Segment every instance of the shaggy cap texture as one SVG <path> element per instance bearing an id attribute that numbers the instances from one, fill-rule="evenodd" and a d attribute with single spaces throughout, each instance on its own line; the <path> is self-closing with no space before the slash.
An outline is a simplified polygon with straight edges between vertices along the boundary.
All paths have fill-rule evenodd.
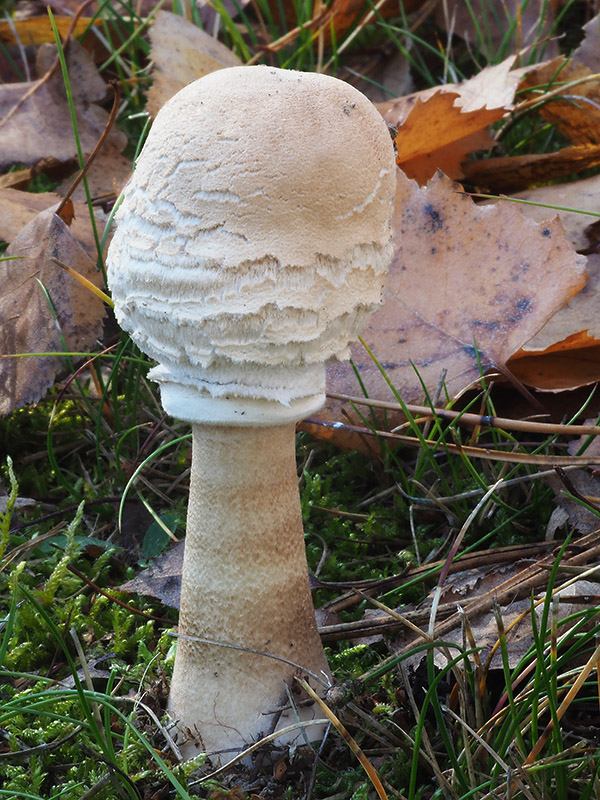
<path id="1" fill-rule="evenodd" d="M 332 358 L 347 359 L 349 345 L 382 298 L 384 278 L 392 255 L 392 218 L 396 168 L 392 143 L 385 124 L 369 100 L 349 85 L 329 76 L 257 66 L 223 69 L 195 81 L 172 98 L 158 114 L 125 192 L 108 258 L 109 281 L 118 320 L 142 349 L 159 363 L 151 377 L 183 388 L 189 397 L 271 400 L 286 405 L 324 392 L 324 363 Z M 204 412 L 190 410 L 187 418 L 198 421 Z"/>

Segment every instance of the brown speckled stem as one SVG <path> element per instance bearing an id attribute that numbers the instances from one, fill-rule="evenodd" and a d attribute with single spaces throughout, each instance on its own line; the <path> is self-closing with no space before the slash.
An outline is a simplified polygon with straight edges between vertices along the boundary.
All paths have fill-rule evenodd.
<path id="1" fill-rule="evenodd" d="M 295 424 L 260 427 L 194 425 L 191 485 L 182 584 L 179 633 L 262 651 L 283 657 L 326 679 L 329 672 L 316 625 L 309 586 L 296 469 L 294 441 Z M 186 758 L 201 752 L 229 751 L 212 759 L 217 765 L 273 729 L 273 713 L 286 700 L 286 684 L 298 698 L 294 675 L 304 673 L 289 664 L 261 655 L 180 638 L 178 642 L 169 706 L 170 715 L 177 720 Z M 313 706 L 302 708 L 301 719 L 320 718 L 320 712 Z M 297 719 L 290 710 L 281 715 L 278 728 L 291 724 Z M 317 682 L 311 677 L 310 684 L 319 691 Z M 314 731 L 312 738 L 320 736 L 316 725 Z"/>

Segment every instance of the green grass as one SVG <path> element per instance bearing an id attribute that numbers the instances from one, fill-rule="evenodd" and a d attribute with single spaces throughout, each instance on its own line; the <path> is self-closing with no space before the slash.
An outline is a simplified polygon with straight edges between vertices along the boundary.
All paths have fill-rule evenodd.
<path id="1" fill-rule="evenodd" d="M 166 544 L 157 520 L 181 536 L 188 490 L 189 426 L 164 416 L 155 387 L 147 381 L 148 362 L 123 333 L 115 332 L 85 363 L 67 362 L 53 390 L 40 403 L 0 421 L 0 440 L 8 498 L 0 523 L 0 797 L 58 798 L 225 797 L 233 790 L 226 775 L 206 782 L 203 764 L 180 766 L 163 716 L 175 649 L 169 629 L 177 614 L 150 597 L 124 595 L 116 587 L 139 572 Z M 404 651 L 393 653 L 385 636 L 364 645 L 351 637 L 327 643 L 328 659 L 341 688 L 327 701 L 376 769 L 390 798 L 433 798 L 600 799 L 600 752 L 597 747 L 598 683 L 592 668 L 565 711 L 567 691 L 594 655 L 600 629 L 595 604 L 558 621 L 551 593 L 571 577 L 560 572 L 557 552 L 536 612 L 531 607 L 532 640 L 516 665 L 511 663 L 503 607 L 495 609 L 501 669 L 488 670 L 479 655 L 474 616 L 463 615 L 460 646 L 428 631 L 429 621 L 418 623 L 423 635 Z M 530 454 L 561 455 L 569 437 L 464 427 L 460 420 L 428 419 L 405 409 L 413 444 L 392 449 L 368 410 L 355 406 L 381 449 L 374 455 L 343 453 L 302 433 L 297 438 L 297 455 L 309 566 L 323 584 L 314 595 L 318 606 L 336 608 L 340 625 L 361 620 L 374 601 L 403 613 L 428 597 L 457 554 L 542 540 L 553 505 L 539 465 L 477 460 L 455 451 L 459 444 Z M 508 33 L 499 46 L 492 44 L 493 7 L 484 16 L 474 8 L 477 35 L 468 47 L 455 38 L 447 41 L 430 20 L 413 30 L 413 17 L 382 18 L 376 8 L 368 26 L 356 22 L 320 49 L 308 25 L 314 14 L 310 3 L 295 2 L 295 19 L 282 20 L 277 4 L 257 0 L 232 18 L 218 2 L 222 40 L 244 60 L 260 59 L 259 34 L 274 43 L 295 26 L 302 28 L 293 41 L 269 57 L 269 64 L 300 69 L 328 68 L 342 77 L 350 77 L 355 53 L 392 45 L 407 53 L 417 88 L 463 77 L 508 55 L 515 19 L 502 23 Z M 138 153 L 148 128 L 144 112 L 148 67 L 147 20 L 137 17 L 135 2 L 100 4 L 101 32 L 112 51 L 100 69 L 120 82 L 123 97 L 118 125 L 128 133 L 128 154 Z M 322 748 L 317 768 L 302 751 L 291 757 L 281 780 L 264 779 L 275 798 L 371 798 L 374 790 L 356 759 L 333 730 Z M 505 130 L 501 145 L 510 153 L 554 149 L 561 140 L 532 112 Z M 406 572 L 406 578 L 368 598 L 354 594 L 342 609 L 340 582 L 381 580 Z M 460 411 L 496 414 L 496 389 L 484 386 Z M 556 29 L 583 17 L 585 2 L 564 4 Z M 17 497 L 39 501 L 31 518 L 16 508 Z M 102 271 L 106 228 L 97 232 L 98 266 Z M 68 98 L 74 107 L 65 60 L 61 60 Z M 586 408 L 572 409 L 572 423 L 583 420 Z"/>

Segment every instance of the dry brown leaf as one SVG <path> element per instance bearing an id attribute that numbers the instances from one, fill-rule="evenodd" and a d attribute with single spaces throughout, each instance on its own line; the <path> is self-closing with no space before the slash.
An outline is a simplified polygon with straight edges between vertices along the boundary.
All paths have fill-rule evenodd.
<path id="1" fill-rule="evenodd" d="M 530 355 L 509 360 L 509 367 L 512 373 L 518 380 L 525 382 L 541 391 L 556 392 L 571 390 L 578 387 L 590 385 L 597 382 L 600 374 L 600 347 L 592 340 L 587 347 L 584 341 L 584 346 L 577 348 L 572 347 L 561 352 L 550 352 L 539 355 Z"/>
<path id="2" fill-rule="evenodd" d="M 455 104 L 465 113 L 475 112 L 484 109 L 501 109 L 505 112 L 512 108 L 515 94 L 522 72 L 512 70 L 515 60 L 513 55 L 499 64 L 486 67 L 470 79 L 457 83 L 434 87 L 402 97 L 375 104 L 387 123 L 398 127 L 404 123 L 418 100 L 426 103 L 432 96 L 442 93 L 448 93 L 458 95 Z"/>
<path id="3" fill-rule="evenodd" d="M 62 198 L 56 193 L 33 193 L 11 189 L 0 189 L 0 240 L 9 242 L 13 241 L 20 231 L 28 224 L 41 212 L 57 205 Z M 97 258 L 96 246 L 91 225 L 87 206 L 82 203 L 74 202 L 75 217 L 70 227 L 70 232 L 78 241 L 93 260 Z"/>
<path id="4" fill-rule="evenodd" d="M 577 48 L 574 55 L 579 62 L 586 65 L 592 72 L 596 73 L 600 72 L 600 16 L 598 14 L 583 26 L 584 38 L 580 45 Z"/>
<path id="5" fill-rule="evenodd" d="M 119 590 L 130 593 L 135 593 L 157 597 L 164 604 L 174 608 L 179 608 L 181 587 L 181 578 L 185 541 L 180 541 L 170 547 L 166 553 L 157 558 L 151 566 L 141 571 L 131 580 L 119 586 Z"/>
<path id="6" fill-rule="evenodd" d="M 182 17 L 160 9 L 156 15 L 150 34 L 154 67 L 152 74 L 153 83 L 148 93 L 147 109 L 153 118 L 167 100 L 190 82 L 209 73 L 225 67 L 238 66 L 242 63 L 227 47 L 198 27 Z"/>
<path id="7" fill-rule="evenodd" d="M 13 240 L 21 229 L 31 221 L 36 215 L 52 206 L 56 206 L 60 201 L 60 197 L 53 193 L 32 193 L 10 189 L 0 189 L 0 240 L 9 242 Z"/>
<path id="8" fill-rule="evenodd" d="M 540 65 L 528 73 L 518 88 L 523 91 L 533 87 L 547 86 L 551 89 L 583 79 L 592 78 L 571 87 L 567 86 L 557 99 L 544 103 L 540 110 L 540 114 L 544 119 L 555 123 L 560 132 L 574 144 L 600 144 L 600 80 L 596 77 L 600 70 L 600 16 L 596 16 L 584 27 L 585 39 L 568 60 L 562 56 Z"/>
<path id="9" fill-rule="evenodd" d="M 480 189 L 496 193 L 518 192 L 532 185 L 569 178 L 575 173 L 598 166 L 600 160 L 600 83 L 596 78 L 568 87 L 554 100 L 547 100 L 539 91 L 558 90 L 562 83 L 588 77 L 600 71 L 600 41 L 598 16 L 586 26 L 586 39 L 570 59 L 559 57 L 528 70 L 519 87 L 519 91 L 536 88 L 538 93 L 531 93 L 530 100 L 541 104 L 538 110 L 542 117 L 557 124 L 558 129 L 576 145 L 553 153 L 493 158 L 480 161 L 465 161 L 462 166 L 465 178 Z"/>
<path id="10" fill-rule="evenodd" d="M 488 158 L 484 160 L 463 162 L 462 167 L 466 179 L 481 189 L 496 193 L 506 193 L 519 192 L 534 184 L 546 183 L 564 178 L 571 178 L 575 173 L 600 165 L 600 145 L 586 144 L 571 147 L 547 154 L 531 154 L 520 156 Z"/>
<path id="11" fill-rule="evenodd" d="M 509 357 L 519 350 L 569 298 L 583 288 L 585 259 L 574 252 L 557 218 L 542 227 L 526 217 L 516 204 L 501 203 L 490 206 L 478 206 L 445 176 L 439 174 L 423 189 L 399 172 L 395 224 L 397 243 L 383 308 L 375 314 L 363 335 L 382 365 L 388 377 L 405 402 L 419 402 L 423 396 L 421 381 L 433 396 L 445 370 L 445 387 L 451 397 L 480 377 L 480 367 L 503 369 Z M 370 398 L 394 399 L 386 382 L 366 351 L 358 344 L 351 349 L 354 364 Z M 351 366 L 336 363 L 328 368 L 328 391 L 353 395 L 361 393 Z M 331 400 L 322 414 L 322 418 L 340 420 L 339 406 Z"/>
<path id="12" fill-rule="evenodd" d="M 555 123 L 559 131 L 573 144 L 598 144 L 600 140 L 600 81 L 596 77 L 572 87 L 566 87 L 563 94 L 557 99 L 544 103 L 539 110 L 540 115 L 549 122 Z M 525 91 L 530 88 L 546 85 L 552 90 L 561 84 L 588 78 L 595 75 L 589 68 L 574 59 L 568 60 L 560 57 L 529 73 L 521 83 L 520 90 Z"/>
<path id="13" fill-rule="evenodd" d="M 533 338 L 524 345 L 519 355 L 550 353 L 560 353 L 570 350 L 600 346 L 600 255 L 594 254 L 589 256 L 586 271 L 588 278 L 586 285 L 566 306 L 559 310 Z M 583 384 L 577 383 L 573 388 Z M 600 373 L 596 379 L 600 379 Z"/>
<path id="14" fill-rule="evenodd" d="M 551 318 L 541 330 L 511 359 L 509 366 L 514 375 L 528 385 L 544 391 L 561 391 L 595 383 L 600 379 L 600 256 L 593 252 L 588 258 L 586 269 L 588 280 L 585 287 Z M 584 180 L 538 188 L 514 196 L 529 201 L 597 212 L 600 208 L 600 176 L 595 176 Z M 522 209 L 527 216 L 540 222 L 553 213 L 557 213 L 564 225 L 566 234 L 576 249 L 585 251 L 590 245 L 586 232 L 594 217 L 573 212 L 561 211 L 555 212 L 543 207 L 523 204 Z"/>
<path id="15" fill-rule="evenodd" d="M 92 348 L 101 333 L 105 306 L 96 296 L 50 260 L 54 257 L 71 267 L 98 286 L 102 283 L 94 265 L 65 224 L 50 208 L 36 216 L 13 240 L 0 263 L 0 294 L 5 312 L 0 318 L 0 351 L 2 355 L 41 352 L 64 352 L 61 332 L 68 350 L 76 352 Z M 40 399 L 52 384 L 63 359 L 53 356 L 44 357 L 0 358 L 0 414 L 5 415 L 22 406 Z M 57 325 L 41 284 L 48 294 L 58 321 Z"/>
<path id="16" fill-rule="evenodd" d="M 510 57 L 498 65 L 488 67 L 469 80 L 462 83 L 431 89 L 377 105 L 387 123 L 398 128 L 398 134 L 395 140 L 398 164 L 408 176 L 424 184 L 439 168 L 454 179 L 463 177 L 462 162 L 473 152 L 491 148 L 494 143 L 487 133 L 488 126 L 504 117 L 511 108 L 519 76 L 510 72 L 515 57 Z"/>
<path id="17" fill-rule="evenodd" d="M 599 516 L 583 503 L 575 499 L 569 494 L 569 490 L 556 474 L 546 479 L 545 483 L 550 486 L 554 494 L 554 502 L 557 508 L 565 512 L 567 517 L 568 529 L 575 530 L 584 535 L 598 530 L 600 523 Z M 579 493 L 585 497 L 589 497 L 592 503 L 598 505 L 600 497 L 600 480 L 595 472 L 579 469 L 568 472 L 568 479 Z M 583 437 L 578 437 L 569 444 L 569 453 L 573 455 L 578 454 L 584 442 Z M 600 443 L 595 439 L 585 452 L 589 456 L 598 454 L 598 460 L 600 465 Z M 596 425 L 596 419 L 587 420 L 587 424 Z"/>
<path id="18" fill-rule="evenodd" d="M 570 485 L 566 486 L 563 480 L 557 475 L 551 476 L 545 480 L 554 492 L 555 512 L 562 511 L 567 520 L 569 528 L 574 529 L 585 535 L 599 529 L 599 516 L 591 508 L 600 506 L 600 479 L 597 473 L 597 469 L 592 471 L 580 469 L 569 471 L 567 478 Z M 600 439 L 594 437 L 590 441 L 582 436 L 569 441 L 568 448 L 569 455 L 579 455 L 585 444 L 585 456 L 598 456 L 598 463 L 600 467 Z M 572 488 L 588 501 L 589 506 L 575 499 L 572 493 Z M 590 418 L 585 420 L 585 425 L 597 425 L 597 418 Z"/>
<path id="19" fill-rule="evenodd" d="M 61 161 L 71 160 L 77 152 L 70 120 L 70 114 L 60 70 L 55 70 L 50 80 L 0 85 L 0 135 L 2 139 L 2 148 L 0 152 L 0 168 L 5 168 L 15 163 L 34 164 L 46 157 L 52 157 Z M 108 113 L 96 103 L 106 95 L 106 88 L 87 54 L 76 41 L 71 41 L 67 53 L 67 58 L 71 83 L 75 90 L 77 123 L 83 153 L 91 152 L 105 127 L 108 119 Z M 108 137 L 106 147 L 122 152 L 126 144 L 126 135 L 113 128 Z M 49 50 L 57 51 L 53 45 L 47 45 L 40 49 L 39 62 L 41 75 L 49 62 Z M 102 84 L 102 98 L 98 95 Z"/>
<path id="20" fill-rule="evenodd" d="M 490 149 L 494 143 L 487 133 L 487 127 L 502 118 L 505 112 L 501 109 L 481 109 L 466 114 L 455 103 L 459 95 L 447 92 L 438 92 L 424 102 L 419 99 L 405 121 L 398 130 L 395 140 L 397 151 L 397 163 L 407 176 L 424 185 L 439 168 L 453 179 L 463 177 L 461 165 L 468 155 L 479 150 Z"/>
<path id="21" fill-rule="evenodd" d="M 589 246 L 589 240 L 585 233 L 586 228 L 599 218 L 580 213 L 541 207 L 545 205 L 575 209 L 600 214 L 600 174 L 585 179 L 539 187 L 510 195 L 514 198 L 541 204 L 535 205 L 522 204 L 523 213 L 538 222 L 542 222 L 555 214 L 559 214 L 567 235 L 576 250 L 586 250 Z"/>
<path id="22" fill-rule="evenodd" d="M 47 43 L 55 43 L 55 37 L 47 14 L 21 19 L 12 19 L 9 23 L 7 19 L 0 20 L 0 41 L 7 46 L 13 46 L 21 43 L 26 46 Z M 99 18 L 93 20 L 89 17 L 82 17 L 77 21 L 73 35 L 79 38 L 90 25 L 101 27 L 103 21 Z M 55 22 L 61 38 L 63 40 L 72 23 L 72 17 L 56 16 Z"/>

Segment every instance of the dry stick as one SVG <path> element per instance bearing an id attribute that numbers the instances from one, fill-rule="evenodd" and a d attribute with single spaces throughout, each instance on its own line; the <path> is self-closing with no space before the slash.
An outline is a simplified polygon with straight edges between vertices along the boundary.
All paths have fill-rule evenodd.
<path id="1" fill-rule="evenodd" d="M 527 568 L 480 596 L 465 604 L 461 612 L 456 612 L 436 626 L 433 632 L 433 637 L 438 638 L 448 633 L 460 625 L 463 613 L 472 617 L 489 611 L 494 601 L 500 605 L 521 596 L 525 596 L 535 587 L 545 582 L 547 575 L 542 563 L 539 562 Z M 579 539 L 576 545 L 583 550 L 565 561 L 567 565 L 579 565 L 600 555 L 600 529 Z M 379 674 L 383 668 L 390 667 L 415 646 L 415 640 L 411 640 L 398 651 L 382 661 L 375 667 L 365 673 L 353 683 L 361 685 L 367 682 L 375 675 Z M 329 694 L 333 698 L 343 697 L 346 692 L 352 689 L 352 685 L 346 682 L 333 687 Z"/>
<path id="2" fill-rule="evenodd" d="M 368 505 L 385 495 L 397 491 L 406 499 L 415 504 L 426 506 L 430 508 L 440 508 L 444 511 L 449 503 L 454 502 L 473 497 L 483 494 L 487 489 L 480 488 L 463 492 L 458 494 L 447 496 L 437 497 L 419 484 L 420 488 L 428 492 L 432 496 L 427 498 L 415 497 L 410 495 L 402 489 L 402 488 L 397 482 L 394 487 L 384 493 L 381 493 L 357 504 L 358 508 Z M 499 488 L 503 489 L 511 487 L 525 482 L 548 477 L 556 474 L 556 469 L 543 470 L 518 476 L 504 481 Z M 559 468 L 565 473 L 570 470 L 578 468 L 574 466 L 569 467 Z"/>
<path id="3" fill-rule="evenodd" d="M 531 557 L 535 554 L 549 550 L 555 546 L 554 542 L 529 543 L 525 546 L 511 546 L 474 552 L 462 555 L 455 559 L 449 569 L 450 574 L 464 570 L 517 561 L 518 559 Z M 330 586 L 343 588 L 347 587 L 352 590 L 361 589 L 365 592 L 388 590 L 398 587 L 421 576 L 425 578 L 429 575 L 433 576 L 440 567 L 445 563 L 445 559 L 433 562 L 378 581 L 359 581 L 336 584 L 323 583 L 322 587 L 319 583 L 315 588 L 326 588 Z M 349 604 L 355 604 L 351 600 L 356 600 L 356 594 L 352 591 L 324 604 L 323 609 L 330 611 L 342 610 Z M 334 631 L 354 630 L 353 626 L 360 626 L 365 621 L 359 621 L 320 628 L 325 636 Z M 419 615 L 424 612 L 409 612 L 407 613 Z M 342 635 L 333 638 L 344 638 Z"/>
<path id="4" fill-rule="evenodd" d="M 374 598 L 370 597 L 363 592 L 357 591 L 356 593 L 360 598 L 365 600 L 375 607 L 383 611 L 393 619 L 398 621 L 411 630 L 419 637 L 424 639 L 425 641 L 429 641 L 429 635 L 419 628 L 419 626 L 411 621 L 408 617 L 387 606 Z M 446 604 L 449 606 L 455 604 Z"/>
<path id="5" fill-rule="evenodd" d="M 426 406 L 408 404 L 402 405 L 395 403 L 336 393 L 328 392 L 327 397 L 333 399 L 344 401 L 358 405 L 362 405 L 389 410 L 401 411 L 407 410 L 411 413 L 433 418 L 437 417 L 441 419 L 451 421 L 456 420 L 470 426 L 476 426 L 496 428 L 552 435 L 562 434 L 573 435 L 600 435 L 600 426 L 588 425 L 574 425 L 545 423 L 522 420 L 516 420 L 489 415 L 481 415 Z"/>
<path id="6" fill-rule="evenodd" d="M 53 63 L 43 77 L 34 83 L 34 85 L 22 96 L 8 113 L 0 121 L 0 127 L 6 124 L 9 120 L 18 110 L 41 86 L 49 81 L 57 69 L 60 62 L 58 54 Z M 85 8 L 92 0 L 85 0 L 77 9 L 73 17 L 62 44 L 63 51 L 65 49 L 75 30 L 78 21 Z"/>
<path id="7" fill-rule="evenodd" d="M 77 187 L 88 171 L 105 141 L 116 119 L 121 95 L 121 88 L 116 80 L 111 80 L 108 85 L 112 88 L 114 94 L 113 99 L 113 105 L 108 119 L 104 129 L 86 162 L 84 166 L 72 183 L 55 212 L 59 216 Z"/>
<path id="8" fill-rule="evenodd" d="M 372 604 L 389 614 L 388 618 L 380 617 L 324 626 L 319 626 L 319 632 L 323 641 L 327 642 L 347 639 L 362 638 L 366 636 L 391 633 L 408 627 L 413 630 L 416 628 L 422 633 L 420 626 L 426 624 L 430 616 L 430 609 L 407 611 L 400 613 L 388 608 L 363 592 L 354 592 L 356 599 L 367 599 Z M 455 612 L 457 603 L 444 603 L 438 607 L 438 616 L 446 618 Z"/>
<path id="9" fill-rule="evenodd" d="M 463 455 L 470 458 L 479 458 L 483 460 L 494 460 L 503 462 L 550 466 L 554 467 L 567 466 L 590 466 L 598 464 L 599 456 L 552 456 L 534 455 L 523 453 L 508 453 L 488 448 L 481 448 L 445 442 L 444 446 L 445 450 Z M 440 447 L 440 442 L 427 439 L 422 440 L 415 437 L 400 435 L 380 430 L 373 430 L 364 427 L 347 425 L 336 422 L 328 422 L 312 417 L 306 417 L 305 422 L 312 425 L 339 430 L 344 430 L 366 436 L 372 436 L 395 441 L 410 446 L 421 447 L 425 445 L 435 449 Z"/>
<path id="10" fill-rule="evenodd" d="M 433 12 L 438 4 L 440 3 L 440 0 L 426 0 L 421 9 L 416 11 L 411 25 L 409 31 L 412 34 L 420 27 Z"/>
<path id="11" fill-rule="evenodd" d="M 292 43 L 303 31 L 310 30 L 315 27 L 319 27 L 319 29 L 315 34 L 317 37 L 329 22 L 333 15 L 326 7 L 319 10 L 316 6 L 316 14 L 306 23 L 296 27 L 279 38 L 275 41 L 261 46 L 258 52 L 250 59 L 246 63 L 247 66 L 256 64 L 265 53 L 275 53 Z"/>
<path id="12" fill-rule="evenodd" d="M 42 534 L 33 539 L 28 539 L 27 541 L 15 546 L 14 548 L 4 555 L 0 562 L 0 573 L 13 561 L 17 558 L 24 556 L 27 551 L 37 548 L 40 544 L 61 532 L 65 526 L 65 522 L 61 521 L 44 534 Z M 11 527 L 9 533 L 14 533 L 16 529 Z M 33 524 L 39 520 L 32 520 L 30 524 Z M 56 512 L 62 515 L 64 511 Z M 78 506 L 73 506 L 74 511 Z"/>

